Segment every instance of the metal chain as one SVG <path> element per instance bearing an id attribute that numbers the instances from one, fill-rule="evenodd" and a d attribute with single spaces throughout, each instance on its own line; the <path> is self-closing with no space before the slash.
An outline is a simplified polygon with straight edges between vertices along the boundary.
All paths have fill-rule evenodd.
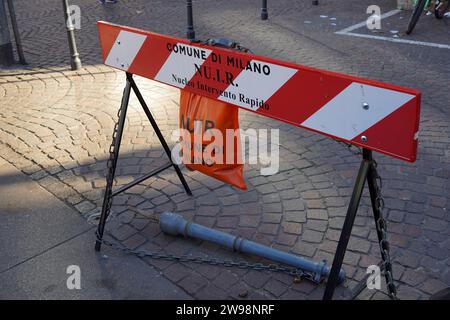
<path id="1" fill-rule="evenodd" d="M 106 180 L 107 184 L 106 192 L 107 192 L 106 214 L 108 219 L 111 210 L 112 202 L 112 189 L 114 176 L 113 171 L 113 163 L 115 159 L 115 148 L 117 140 L 117 135 L 118 131 L 119 121 L 123 106 L 122 102 L 117 113 L 117 119 L 118 119 L 113 128 L 112 141 L 109 147 L 109 157 L 107 161 L 107 168 L 108 172 Z"/>
<path id="2" fill-rule="evenodd" d="M 121 252 L 134 255 L 141 257 L 149 257 L 155 259 L 159 259 L 171 261 L 187 262 L 200 263 L 212 265 L 221 265 L 227 267 L 237 267 L 242 269 L 263 270 L 288 274 L 296 278 L 303 279 L 307 279 L 315 283 L 317 283 L 312 273 L 308 273 L 300 269 L 290 268 L 275 264 L 250 263 L 245 261 L 221 260 L 217 258 L 208 257 L 193 257 L 189 255 L 177 255 L 137 250 L 133 250 L 117 243 L 112 242 L 105 239 L 100 239 L 98 233 L 96 233 L 97 238 L 101 243 Z M 151 215 L 144 214 L 140 209 L 129 206 L 128 209 L 133 211 L 138 214 L 143 215 L 152 222 L 159 223 L 158 217 Z M 96 213 L 92 214 L 92 221 L 96 219 L 98 215 Z"/>
<path id="3" fill-rule="evenodd" d="M 98 240 L 103 244 L 123 253 L 137 256 L 141 258 L 148 258 L 179 262 L 184 262 L 202 264 L 206 264 L 214 266 L 235 267 L 242 269 L 249 269 L 259 271 L 266 271 L 284 273 L 299 279 L 306 279 L 316 283 L 313 274 L 305 272 L 299 269 L 294 268 L 290 268 L 275 264 L 251 263 L 242 260 L 240 261 L 236 261 L 211 257 L 197 257 L 189 255 L 178 255 L 131 249 L 119 244 L 103 239 L 99 239 L 98 234 L 97 235 Z"/>
<path id="4" fill-rule="evenodd" d="M 375 185 L 377 197 L 376 200 L 376 206 L 379 213 L 379 218 L 376 222 L 376 227 L 377 231 L 381 234 L 381 239 L 379 243 L 381 251 L 382 263 L 384 275 L 386 279 L 387 286 L 388 292 L 388 296 L 392 299 L 397 299 L 397 291 L 396 287 L 394 283 L 389 243 L 387 239 L 387 224 L 383 214 L 383 212 L 385 205 L 384 199 L 382 193 L 382 181 L 381 177 L 378 173 L 377 168 L 377 162 L 372 159 L 373 163 L 373 171 L 375 175 Z M 362 155 L 362 149 L 358 147 L 352 145 L 339 140 L 336 140 L 339 144 L 344 145 L 348 148 L 349 151 L 355 155 Z"/>
<path id="5" fill-rule="evenodd" d="M 381 189 L 382 189 L 382 180 L 377 170 L 377 162 L 373 159 L 373 171 L 375 175 L 375 185 L 377 197 L 376 200 L 376 206 L 379 213 L 379 218 L 376 222 L 376 227 L 377 231 L 381 234 L 381 239 L 379 243 L 381 251 L 382 262 L 383 266 L 383 271 L 386 279 L 388 294 L 391 299 L 397 299 L 397 290 L 394 282 L 390 252 L 390 248 L 389 243 L 387 239 L 387 224 L 385 219 L 383 215 L 383 211 L 385 206 L 384 200 Z"/>
<path id="6" fill-rule="evenodd" d="M 221 40 L 221 39 L 217 39 L 211 38 L 204 41 L 199 40 L 195 41 L 209 46 L 218 46 L 236 50 L 239 51 L 247 53 L 253 53 L 253 51 L 248 48 L 243 46 L 236 42 L 230 41 L 226 44 L 222 44 L 216 40 Z M 224 40 L 229 40 L 227 39 L 222 39 Z"/>
<path id="7" fill-rule="evenodd" d="M 337 142 L 341 145 L 345 146 L 352 154 L 357 155 L 362 155 L 362 150 L 361 148 L 345 142 L 338 140 L 334 140 Z"/>

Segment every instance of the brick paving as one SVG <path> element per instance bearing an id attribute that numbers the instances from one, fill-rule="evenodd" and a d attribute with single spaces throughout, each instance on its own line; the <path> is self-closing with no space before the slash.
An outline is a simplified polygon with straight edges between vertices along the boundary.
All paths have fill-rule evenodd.
<path id="1" fill-rule="evenodd" d="M 336 35 L 336 31 L 364 20 L 369 1 L 351 1 L 343 8 L 337 0 L 322 1 L 318 7 L 312 7 L 309 1 L 269 1 L 269 21 L 259 21 L 259 4 L 251 2 L 197 0 L 195 4 L 195 30 L 199 38 L 223 36 L 237 40 L 257 53 L 302 64 L 417 88 L 423 92 L 418 161 L 411 164 L 376 154 L 383 181 L 395 278 L 399 287 L 399 298 L 426 299 L 435 292 L 450 284 L 449 234 L 450 176 L 449 92 L 444 88 L 450 79 L 448 50 L 391 43 Z M 82 8 L 82 29 L 76 33 L 84 69 L 79 72 L 68 71 L 68 51 L 60 3 L 52 0 L 35 0 L 32 5 L 23 0 L 15 2 L 26 55 L 30 64 L 27 68 L 0 70 L 0 155 L 83 215 L 87 215 L 100 207 L 105 183 L 107 153 L 125 78 L 123 74 L 101 65 L 95 22 L 101 19 L 177 36 L 185 36 L 184 3 L 180 1 L 119 1 L 118 5 L 102 7 L 95 1 L 71 1 Z M 168 170 L 114 198 L 113 217 L 107 230 L 126 247 L 177 254 L 188 254 L 259 261 L 251 257 L 240 257 L 211 244 L 164 235 L 147 216 L 171 210 L 202 224 L 239 235 L 287 251 L 315 259 L 332 261 L 360 159 L 335 142 L 325 137 L 246 112 L 240 112 L 241 128 L 280 128 L 280 156 L 283 160 L 278 174 L 266 177 L 260 176 L 258 166 L 248 165 L 244 171 L 249 190 L 245 193 L 194 172 L 182 169 L 195 197 L 185 195 L 174 172 Z M 320 299 L 325 285 L 316 286 L 306 281 L 295 283 L 291 277 L 281 274 L 144 259 L 147 263 L 194 298 L 225 299 Z M 165 163 L 164 153 L 134 95 L 131 99 L 121 151 L 116 182 L 120 186 Z M 365 274 L 365 267 L 379 261 L 379 249 L 366 189 L 344 262 L 349 280 L 336 291 L 336 298 L 344 298 Z M 139 78 L 137 82 L 164 135 L 168 138 L 178 122 L 178 90 Z M 360 299 L 385 299 L 384 295 L 366 289 Z M 378 1 L 385 13 L 395 8 L 394 1 Z M 432 24 L 425 22 L 419 33 L 432 32 Z"/>

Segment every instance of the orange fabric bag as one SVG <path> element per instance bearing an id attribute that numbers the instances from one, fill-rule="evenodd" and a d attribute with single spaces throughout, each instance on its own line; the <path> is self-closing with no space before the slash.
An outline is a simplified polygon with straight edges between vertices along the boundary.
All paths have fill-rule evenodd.
<path id="1" fill-rule="evenodd" d="M 183 90 L 180 90 L 180 129 L 184 129 L 184 135 L 180 134 L 182 156 L 183 162 L 189 170 L 196 170 L 214 178 L 243 190 L 248 190 L 243 177 L 243 166 L 241 152 L 241 144 L 239 134 L 233 135 L 231 140 L 227 135 L 227 129 L 233 129 L 235 133 L 239 128 L 238 111 L 238 107 Z M 220 131 L 223 139 L 222 142 L 213 133 L 218 133 Z M 208 154 L 213 156 L 208 158 Z"/>

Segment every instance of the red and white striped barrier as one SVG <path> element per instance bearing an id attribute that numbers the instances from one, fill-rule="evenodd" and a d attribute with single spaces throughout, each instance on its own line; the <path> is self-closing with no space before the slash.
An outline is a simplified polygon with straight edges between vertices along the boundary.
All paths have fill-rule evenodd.
<path id="1" fill-rule="evenodd" d="M 269 58 L 217 47 L 211 47 L 181 39 L 103 22 L 98 22 L 99 33 L 104 63 L 109 66 L 215 99 L 221 100 L 272 118 L 307 129 L 362 147 L 411 162 L 416 160 L 421 92 L 411 89 L 298 65 Z"/>

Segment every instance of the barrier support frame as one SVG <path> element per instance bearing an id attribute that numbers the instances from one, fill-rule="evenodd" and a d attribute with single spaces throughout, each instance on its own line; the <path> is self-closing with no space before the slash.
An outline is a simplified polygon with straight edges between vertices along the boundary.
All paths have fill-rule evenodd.
<path id="1" fill-rule="evenodd" d="M 132 74 L 127 72 L 126 75 L 126 84 L 123 93 L 119 115 L 117 130 L 114 130 L 113 137 L 113 144 L 114 148 L 112 152 L 111 162 L 111 166 L 108 171 L 107 178 L 107 184 L 105 190 L 101 214 L 96 234 L 97 237 L 95 245 L 95 250 L 100 252 L 106 222 L 110 212 L 111 204 L 113 197 L 148 179 L 171 167 L 174 168 L 187 194 L 192 197 L 192 193 L 178 165 L 173 162 L 171 156 L 171 151 L 159 128 L 135 82 Z M 136 179 L 114 191 L 113 186 L 121 142 L 124 128 L 131 90 L 134 92 L 142 108 L 153 128 L 165 152 L 169 159 L 168 163 L 158 168 L 147 174 Z"/>
<path id="2" fill-rule="evenodd" d="M 340 236 L 325 290 L 322 300 L 331 300 L 338 283 L 338 275 L 343 263 L 347 247 L 349 241 L 359 205 L 366 181 L 368 185 L 377 234 L 381 252 L 383 253 L 383 245 L 384 239 L 380 227 L 379 222 L 382 217 L 379 206 L 377 206 L 377 201 L 381 196 L 377 187 L 377 181 L 376 163 L 373 158 L 372 151 L 367 149 L 362 149 L 362 159 L 358 173 L 355 182 L 351 198 Z M 389 286 L 389 281 L 387 272 L 391 270 L 386 270 L 385 265 L 386 261 L 382 261 L 381 265 L 386 277 L 386 281 Z"/>
<path id="3" fill-rule="evenodd" d="M 107 181 L 103 202 L 101 215 L 96 234 L 95 250 L 100 252 L 105 227 L 108 216 L 110 212 L 111 202 L 113 197 L 144 181 L 153 176 L 173 166 L 187 194 L 191 197 L 192 193 L 178 165 L 173 162 L 171 158 L 171 151 L 148 107 L 135 82 L 132 74 L 127 72 L 126 75 L 126 84 L 123 93 L 118 122 L 117 130 L 113 134 L 113 144 L 114 146 L 111 167 L 108 172 Z M 135 93 L 165 152 L 169 158 L 169 162 L 162 166 L 143 176 L 138 178 L 114 191 L 112 190 L 126 116 L 131 90 Z M 338 283 L 339 272 L 341 269 L 349 240 L 366 181 L 368 185 L 374 218 L 381 250 L 383 253 L 383 236 L 378 221 L 382 218 L 380 210 L 376 203 L 380 196 L 377 186 L 377 180 L 376 164 L 373 158 L 372 151 L 364 148 L 362 151 L 362 159 L 345 219 L 340 236 L 325 290 L 322 300 L 331 300 Z M 382 264 L 382 268 L 386 272 L 384 264 Z M 387 273 L 386 280 L 388 284 Z"/>

